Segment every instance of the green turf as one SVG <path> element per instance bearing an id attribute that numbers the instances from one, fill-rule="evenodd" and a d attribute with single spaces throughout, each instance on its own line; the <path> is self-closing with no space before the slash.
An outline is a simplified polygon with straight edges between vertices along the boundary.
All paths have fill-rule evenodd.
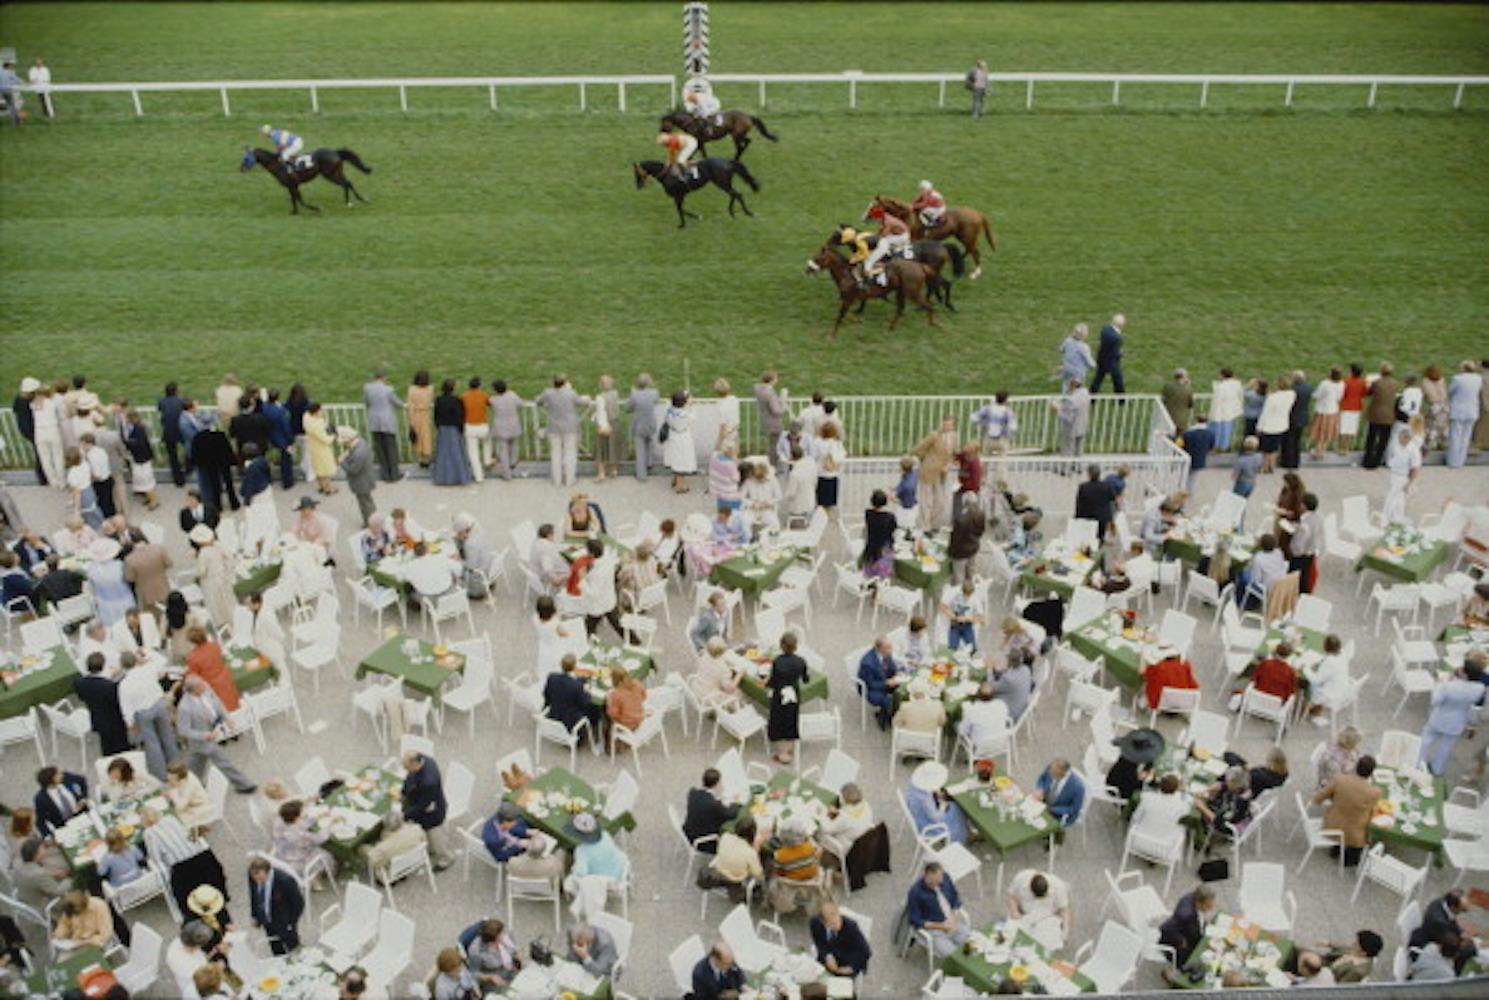
<path id="1" fill-rule="evenodd" d="M 555 368 L 581 377 L 651 369 L 665 386 L 727 374 L 739 383 L 771 363 L 793 388 L 850 392 L 1046 391 L 1056 343 L 1071 322 L 1129 313 L 1129 381 L 1150 390 L 1176 362 L 1201 370 L 1231 362 L 1247 372 L 1388 356 L 1410 365 L 1482 353 L 1489 300 L 1489 91 L 1472 92 L 1456 114 L 1448 91 L 1387 87 L 1370 113 L 1362 91 L 1303 89 L 1289 112 L 1278 88 L 1213 88 L 1208 112 L 1180 89 L 1130 86 L 1114 112 L 1106 88 L 1050 85 L 1026 114 L 1021 87 L 997 92 L 992 117 L 974 125 L 954 109 L 936 113 L 934 87 L 865 87 L 852 114 L 841 88 L 773 87 L 764 116 L 783 141 L 757 143 L 745 158 L 765 187 L 749 197 L 758 217 L 729 221 L 717 191 L 695 196 L 704 221 L 681 232 L 659 192 L 633 190 L 629 161 L 655 155 L 649 113 L 666 102 L 664 90 L 632 92 L 630 115 L 616 113 L 614 91 L 592 90 L 592 113 L 577 114 L 573 89 L 504 93 L 493 115 L 481 90 L 413 92 L 405 115 L 392 92 L 322 93 L 319 118 L 302 92 L 237 94 L 225 120 L 215 95 L 145 95 L 147 117 L 135 119 L 124 96 L 64 96 L 58 123 L 4 134 L 0 147 L 0 240 L 7 269 L 0 301 L 0 378 L 88 370 L 104 392 L 146 396 L 168 375 L 202 392 L 226 369 L 276 383 L 302 378 L 321 399 L 352 399 L 370 364 L 505 376 L 530 392 Z M 1471 7 L 1180 5 L 714 5 L 716 70 L 959 70 L 978 54 L 1009 70 L 1489 73 L 1489 11 Z M 47 57 L 59 81 L 676 71 L 680 5 L 12 4 L 0 8 L 0 39 Z M 857 216 L 875 190 L 908 194 L 922 176 L 994 217 L 1001 243 L 982 281 L 958 288 L 960 311 L 934 334 L 915 316 L 891 336 L 878 307 L 833 345 L 821 339 L 835 306 L 830 288 L 801 269 L 833 223 Z M 296 127 L 312 145 L 351 146 L 377 171 L 357 184 L 374 203 L 347 213 L 329 188 L 306 188 L 324 217 L 290 219 L 286 196 L 266 174 L 238 175 L 237 159 L 261 119 Z M 722 91 L 727 103 L 753 107 L 753 87 Z"/>

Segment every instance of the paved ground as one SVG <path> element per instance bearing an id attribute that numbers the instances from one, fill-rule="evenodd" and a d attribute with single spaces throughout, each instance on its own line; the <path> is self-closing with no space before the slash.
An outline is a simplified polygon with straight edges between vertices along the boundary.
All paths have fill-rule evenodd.
<path id="1" fill-rule="evenodd" d="M 718 753 L 672 730 L 670 761 L 656 748 L 646 751 L 639 828 L 629 844 L 637 881 L 629 916 L 637 924 L 630 969 L 620 987 L 633 995 L 675 996 L 666 956 L 680 940 L 697 930 L 708 939 L 726 910 L 715 901 L 704 925 L 698 922 L 698 889 L 681 886 L 676 843 L 662 813 L 666 803 L 682 804 L 687 789 Z M 319 754 L 334 768 L 352 769 L 384 758 L 366 724 L 352 730 L 351 680 L 331 672 L 315 697 L 306 677 L 295 678 L 301 703 L 317 734 L 300 735 L 282 719 L 269 723 L 273 747 L 265 757 L 241 743 L 230 752 L 254 779 L 287 778 L 308 755 Z M 559 519 L 564 493 L 541 480 L 437 490 L 423 480 L 410 479 L 377 493 L 381 509 L 405 504 L 425 526 L 442 526 L 460 509 L 476 514 L 493 538 L 505 541 L 509 527 L 522 520 Z M 873 727 L 861 732 L 851 681 L 842 675 L 842 654 L 871 640 L 868 622 L 856 623 L 851 609 L 832 611 L 830 598 L 816 604 L 809 643 L 824 654 L 832 674 L 832 704 L 841 707 L 846 724 L 843 749 L 862 761 L 876 815 L 894 820 L 893 790 L 909 776 L 905 766 L 887 770 L 888 737 Z M 1359 927 L 1379 928 L 1394 947 L 1395 897 L 1369 886 L 1350 904 L 1353 881 L 1322 859 L 1288 876 L 1297 900 L 1300 938 L 1341 938 Z M 397 887 L 398 907 L 420 925 L 415 972 L 421 975 L 465 923 L 494 911 L 493 878 L 480 868 L 464 883 L 458 866 L 438 876 L 438 893 L 416 880 Z M 923 955 L 904 961 L 892 954 L 888 931 L 911 877 L 908 838 L 895 842 L 896 872 L 872 877 L 869 889 L 851 896 L 850 907 L 874 916 L 874 961 L 864 995 L 890 997 L 910 996 L 927 977 Z M 1396 704 L 1381 695 L 1387 675 L 1386 644 L 1373 642 L 1354 591 L 1355 577 L 1333 561 L 1325 569 L 1320 593 L 1334 602 L 1339 631 L 1358 637 L 1360 654 L 1352 672 L 1372 674 L 1359 715 L 1373 749 Z M 474 742 L 458 717 L 437 739 L 439 759 L 464 761 L 479 774 L 473 814 L 491 812 L 499 792 L 493 762 L 505 752 L 533 744 L 533 724 L 523 717 L 508 729 L 504 700 L 496 713 L 482 709 Z M 1076 926 L 1071 949 L 1096 935 L 1105 887 L 1102 870 L 1116 871 L 1121 837 L 1109 814 L 1098 813 L 1086 844 L 1078 837 L 1060 852 L 1056 870 L 1075 887 Z M 526 602 L 504 593 L 492 606 L 477 609 L 477 627 L 492 637 L 503 677 L 533 669 L 535 649 Z M 706 508 L 701 495 L 673 496 L 662 479 L 642 485 L 628 479 L 591 488 L 612 523 L 630 521 L 644 508 L 666 517 Z M 1030 783 L 1047 759 L 1060 753 L 1079 761 L 1088 735 L 1084 724 L 1062 728 L 1058 696 L 1039 707 L 1037 740 L 1022 746 L 1014 777 Z M 1283 836 L 1294 818 L 1290 789 L 1313 787 L 1306 761 L 1321 732 L 1306 723 L 1291 730 L 1283 744 L 1298 771 L 1286 794 L 1285 823 L 1267 831 L 1262 854 L 1295 867 L 1303 849 Z M 1481 503 L 1489 493 L 1489 477 L 1482 468 L 1451 471 L 1433 467 L 1412 502 L 1413 514 L 1437 509 L 1447 497 Z M 1378 504 L 1386 476 L 1353 469 L 1329 469 L 1306 476 L 1327 510 L 1338 510 L 1341 497 L 1364 491 Z M 668 672 L 692 669 L 682 626 L 689 613 L 686 600 L 672 596 L 673 627 L 662 626 L 659 663 Z M 231 800 L 230 820 L 247 845 L 219 829 L 213 844 L 239 880 L 252 827 L 242 799 Z M 10 803 L 30 796 L 31 753 L 25 746 L 7 749 L 0 793 Z M 1203 628 L 1193 658 L 1206 681 L 1205 708 L 1221 709 L 1225 697 L 1213 677 L 1219 646 Z M 50 529 L 56 522 L 56 496 L 38 488 L 16 488 L 23 514 Z M 365 617 L 361 629 L 345 623 L 342 661 L 353 665 L 378 639 Z M 985 896 L 970 882 L 962 887 L 979 922 L 1002 912 L 989 867 Z M 175 557 L 184 559 L 186 546 L 174 523 L 178 491 L 166 488 L 156 519 L 164 524 Z M 547 911 L 519 905 L 517 932 L 524 944 L 537 933 L 551 933 Z M 1449 781 L 1463 781 L 1485 745 L 1483 737 L 1460 744 Z M 1270 745 L 1264 727 L 1249 724 L 1236 749 L 1256 761 Z M 1196 504 L 1208 503 L 1228 479 L 1221 470 L 1199 475 Z M 616 768 L 587 754 L 580 757 L 581 773 L 589 781 L 608 781 Z M 1032 845 L 1010 856 L 1008 870 L 1045 863 L 1043 849 Z M 355 524 L 355 504 L 345 491 L 326 505 L 346 525 Z M 1417 731 L 1425 718 L 1420 704 L 1412 704 L 1394 722 L 1395 727 Z M 169 933 L 167 910 L 157 903 L 140 912 L 143 919 Z M 808 941 L 803 916 L 785 919 L 786 934 L 794 945 Z M 1194 882 L 1192 870 L 1176 877 L 1169 905 Z M 1437 894 L 1451 881 L 1451 875 L 1434 871 L 1427 892 Z M 1233 904 L 1238 878 L 1219 885 L 1223 905 Z M 1137 984 L 1158 987 L 1157 967 L 1144 966 Z M 283 517 L 303 488 L 277 498 Z M 334 900 L 324 890 L 313 898 L 317 914 Z M 1279 483 L 1269 476 L 1258 493 L 1269 498 Z M 835 560 L 844 556 L 835 532 L 828 536 Z M 820 762 L 826 751 L 812 747 L 807 762 Z M 63 762 L 75 761 L 75 751 L 63 750 Z M 763 759 L 756 741 L 749 757 Z"/>

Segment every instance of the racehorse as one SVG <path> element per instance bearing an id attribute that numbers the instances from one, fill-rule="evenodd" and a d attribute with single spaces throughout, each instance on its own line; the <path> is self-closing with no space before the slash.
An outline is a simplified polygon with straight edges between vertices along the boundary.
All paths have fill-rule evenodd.
<path id="1" fill-rule="evenodd" d="M 996 241 L 991 221 L 986 215 L 974 209 L 956 207 L 948 208 L 942 221 L 929 231 L 921 222 L 919 216 L 908 203 L 881 194 L 875 196 L 865 213 L 865 218 L 874 218 L 876 211 L 889 213 L 904 221 L 910 226 L 912 239 L 928 238 L 942 240 L 954 237 L 962 243 L 973 262 L 972 280 L 979 277 L 982 269 L 978 243 L 979 236 L 985 236 L 991 250 L 996 252 Z"/>
<path id="2" fill-rule="evenodd" d="M 959 246 L 937 240 L 920 240 L 911 244 L 912 258 L 930 267 L 941 280 L 932 292 L 940 297 L 943 304 L 950 311 L 957 311 L 951 301 L 952 283 L 941 274 L 947 265 L 951 266 L 953 276 L 959 278 L 966 274 L 965 256 Z M 842 230 L 852 227 L 841 223 L 828 239 L 832 245 L 842 245 Z M 870 235 L 867 242 L 872 249 L 877 243 L 877 236 Z M 860 305 L 860 314 L 866 305 L 866 301 Z"/>
<path id="3" fill-rule="evenodd" d="M 732 138 L 735 146 L 734 160 L 739 160 L 752 141 L 748 136 L 752 128 L 758 129 L 761 135 L 772 142 L 778 141 L 778 137 L 770 132 L 761 118 L 736 110 L 723 111 L 718 117 L 720 124 L 715 124 L 715 116 L 698 117 L 684 110 L 676 110 L 661 117 L 661 124 L 664 128 L 669 124 L 682 129 L 698 141 L 700 155 L 706 156 L 706 143 Z"/>
<path id="4" fill-rule="evenodd" d="M 373 171 L 352 150 L 344 148 L 338 149 L 319 148 L 309 154 L 309 165 L 285 165 L 274 152 L 247 146 L 241 165 L 241 172 L 247 172 L 260 165 L 288 189 L 292 204 L 292 214 L 297 214 L 301 205 L 317 213 L 321 210 L 303 200 L 298 188 L 319 176 L 341 187 L 344 193 L 346 206 L 352 207 L 352 196 L 364 203 L 368 201 L 358 192 L 344 174 L 344 164 L 349 163 L 368 175 Z"/>
<path id="5" fill-rule="evenodd" d="M 758 192 L 761 188 L 746 167 L 739 162 L 717 157 L 707 157 L 683 164 L 683 178 L 679 177 L 661 161 L 649 160 L 632 164 L 637 191 L 642 189 L 648 180 L 657 180 L 667 195 L 673 199 L 677 209 L 680 229 L 686 226 L 686 217 L 701 218 L 697 214 L 683 209 L 683 202 L 688 194 L 711 183 L 723 190 L 729 196 L 728 211 L 733 218 L 736 200 L 747 215 L 753 216 L 743 196 L 733 188 L 733 179 L 736 175 L 745 181 L 753 191 Z"/>
<path id="6" fill-rule="evenodd" d="M 829 335 L 833 340 L 850 306 L 861 301 L 884 297 L 893 292 L 896 299 L 896 311 L 889 324 L 888 330 L 894 330 L 903 313 L 907 296 L 926 312 L 929 325 L 935 326 L 934 308 L 928 299 L 927 290 L 933 290 L 941 281 L 926 263 L 899 258 L 890 259 L 885 266 L 886 284 L 880 285 L 876 280 L 861 286 L 848 260 L 829 243 L 824 244 L 807 264 L 806 273 L 811 275 L 827 269 L 836 284 L 840 299 L 840 308 Z"/>

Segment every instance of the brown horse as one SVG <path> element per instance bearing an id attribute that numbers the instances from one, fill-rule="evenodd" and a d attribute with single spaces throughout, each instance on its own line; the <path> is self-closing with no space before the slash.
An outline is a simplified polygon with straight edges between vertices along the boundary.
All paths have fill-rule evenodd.
<path id="1" fill-rule="evenodd" d="M 991 251 L 996 251 L 996 241 L 991 221 L 986 215 L 974 209 L 956 207 L 948 208 L 942 221 L 929 231 L 921 222 L 919 216 L 908 203 L 881 194 L 875 196 L 865 213 L 865 218 L 877 218 L 875 211 L 886 212 L 904 221 L 910 226 L 912 238 L 918 240 L 923 238 L 945 240 L 954 237 L 962 243 L 973 262 L 972 280 L 979 277 L 982 269 L 978 244 L 979 237 L 985 235 Z"/>
<path id="2" fill-rule="evenodd" d="M 778 141 L 778 137 L 770 132 L 763 121 L 758 117 L 736 110 L 725 111 L 717 116 L 700 117 L 683 110 L 669 112 L 660 119 L 664 127 L 670 124 L 683 130 L 693 137 L 699 144 L 699 156 L 706 156 L 706 143 L 733 138 L 735 152 L 733 159 L 737 161 L 752 142 L 748 137 L 751 129 L 758 129 L 761 135 L 772 142 Z"/>
<path id="3" fill-rule="evenodd" d="M 888 330 L 894 330 L 904 311 L 906 296 L 914 301 L 918 308 L 926 312 L 929 325 L 936 326 L 934 310 L 927 293 L 935 290 L 941 279 L 924 263 L 896 258 L 887 261 L 885 269 L 886 283 L 882 285 L 875 280 L 861 286 L 851 265 L 845 257 L 834 249 L 831 243 L 825 243 L 807 264 L 806 273 L 811 276 L 825 269 L 835 281 L 840 298 L 840 308 L 829 335 L 833 340 L 850 307 L 864 300 L 886 297 L 893 291 L 896 301 L 896 311 L 889 324 Z"/>
<path id="4" fill-rule="evenodd" d="M 928 266 L 940 280 L 932 291 L 939 296 L 942 303 L 949 311 L 956 312 L 951 300 L 952 281 L 942 273 L 949 265 L 953 277 L 960 278 L 966 275 L 965 257 L 958 245 L 934 240 L 922 240 L 912 243 L 910 258 Z M 840 224 L 828 238 L 829 244 L 835 246 L 843 245 L 842 236 L 845 229 L 852 228 L 845 224 Z M 869 235 L 868 244 L 871 248 L 877 245 L 877 237 Z M 863 311 L 866 302 L 860 305 L 859 313 Z"/>
<path id="5" fill-rule="evenodd" d="M 373 171 L 352 150 L 345 148 L 337 149 L 319 148 L 299 159 L 299 163 L 292 165 L 283 163 L 276 153 L 259 148 L 245 147 L 245 154 L 240 166 L 242 173 L 260 166 L 277 179 L 290 193 L 293 214 L 298 214 L 300 205 L 318 213 L 319 209 L 305 201 L 299 191 L 300 186 L 320 176 L 343 189 L 346 207 L 353 207 L 352 197 L 363 203 L 369 202 L 355 188 L 345 175 L 344 164 L 349 163 L 367 175 Z"/>

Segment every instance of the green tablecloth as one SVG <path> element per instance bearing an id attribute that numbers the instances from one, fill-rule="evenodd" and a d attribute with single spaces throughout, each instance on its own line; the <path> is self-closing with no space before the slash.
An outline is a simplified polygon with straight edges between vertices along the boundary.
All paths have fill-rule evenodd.
<path id="1" fill-rule="evenodd" d="M 1236 944 L 1228 944 L 1223 937 L 1205 936 L 1185 960 L 1183 966 L 1185 970 L 1198 966 L 1205 970 L 1199 977 L 1193 977 L 1182 973 L 1174 978 L 1173 983 L 1184 989 L 1220 989 L 1221 973 L 1218 969 L 1218 962 L 1225 953 L 1235 951 L 1248 957 L 1260 942 L 1272 945 L 1277 949 L 1277 968 L 1283 968 L 1289 964 L 1295 947 L 1293 941 L 1277 934 L 1257 928 L 1254 938 L 1247 932 Z M 1242 966 L 1240 971 L 1249 976 L 1254 986 L 1264 985 L 1263 973 Z"/>
<path id="2" fill-rule="evenodd" d="M 776 771 L 765 785 L 753 784 L 751 788 L 752 798 L 736 817 L 722 826 L 721 831 L 732 831 L 739 820 L 748 814 L 753 815 L 759 824 L 767 821 L 774 826 L 777 817 L 767 817 L 767 809 L 770 803 L 794 797 L 804 799 L 811 797 L 830 807 L 838 802 L 838 794 L 809 780 L 802 779 L 790 771 Z M 784 818 L 792 815 L 788 800 L 778 816 Z"/>
<path id="3" fill-rule="evenodd" d="M 236 576 L 233 586 L 235 596 L 242 598 L 254 592 L 261 592 L 271 586 L 279 579 L 282 569 L 282 563 L 270 563 L 259 566 L 255 566 L 249 574 Z"/>
<path id="4" fill-rule="evenodd" d="M 84 969 L 97 964 L 108 970 L 113 968 L 102 949 L 94 947 L 85 947 L 75 952 L 64 960 L 46 963 L 36 972 L 25 980 L 27 993 L 23 994 L 11 993 L 11 997 L 25 995 L 32 998 L 45 997 L 59 997 L 67 990 L 78 986 L 77 977 Z"/>
<path id="5" fill-rule="evenodd" d="M 1180 538 L 1166 537 L 1162 549 L 1163 554 L 1179 560 L 1190 566 L 1195 566 L 1203 559 L 1208 557 L 1199 543 L 1190 537 Z M 1252 556 L 1251 550 L 1234 542 L 1230 547 L 1232 573 L 1248 565 Z"/>
<path id="6" fill-rule="evenodd" d="M 1394 824 L 1388 827 L 1378 826 L 1373 819 L 1368 829 L 1368 838 L 1371 843 L 1380 842 L 1390 847 L 1412 848 L 1429 854 L 1438 868 L 1444 864 L 1443 842 L 1445 834 L 1444 806 L 1448 790 L 1444 778 L 1434 778 L 1432 796 L 1424 796 L 1414 782 L 1396 781 L 1396 772 L 1379 768 L 1371 778 L 1382 791 L 1384 800 L 1394 792 L 1403 805 L 1396 810 Z M 1415 829 L 1409 833 L 1403 827 L 1409 822 L 1402 813 L 1419 810 L 1424 818 L 1413 823 Z M 1429 817 L 1433 823 L 1424 822 Z"/>
<path id="7" fill-rule="evenodd" d="M 814 673 L 809 669 L 806 678 L 799 687 L 799 697 L 802 704 L 818 699 L 828 699 L 829 691 L 827 676 L 822 673 Z M 739 688 L 754 702 L 761 707 L 769 707 L 771 691 L 755 672 L 751 671 L 740 676 Z M 774 649 L 759 650 L 757 657 L 748 658 L 752 664 L 768 663 L 773 660 L 778 650 Z"/>
<path id="8" fill-rule="evenodd" d="M 130 820 L 128 838 L 131 845 L 142 846 L 144 829 L 137 815 L 143 805 L 148 804 L 157 809 L 163 816 L 174 815 L 175 811 L 162 788 L 138 799 L 121 799 L 105 802 L 95 800 L 88 819 L 96 818 L 101 821 L 105 830 L 120 823 L 125 816 Z M 70 838 L 64 834 L 55 837 L 59 850 L 77 882 L 96 888 L 96 862 L 82 855 L 90 840 L 102 841 L 103 835 L 94 828 L 76 843 L 66 843 Z"/>
<path id="9" fill-rule="evenodd" d="M 1084 583 L 1097 565 L 1093 559 L 1083 563 L 1051 562 L 1039 557 L 1030 561 L 1020 575 L 1020 587 L 1037 594 L 1051 594 L 1064 598 L 1072 597 L 1076 586 Z"/>
<path id="10" fill-rule="evenodd" d="M 651 657 L 640 650 L 617 644 L 597 642 L 591 645 L 579 662 L 580 667 L 599 668 L 594 676 L 586 678 L 586 687 L 594 704 L 603 705 L 611 688 L 608 669 L 618 664 L 624 666 L 631 677 L 644 682 L 654 669 L 654 662 Z M 633 667 L 628 661 L 636 661 Z"/>
<path id="11" fill-rule="evenodd" d="M 527 822 L 555 838 L 563 848 L 572 852 L 578 843 L 564 828 L 572 814 L 560 807 L 545 805 L 546 813 L 534 813 L 530 807 L 537 804 L 535 793 L 559 792 L 567 798 L 578 798 L 589 804 L 590 810 L 598 815 L 603 805 L 601 798 L 589 784 L 562 767 L 554 767 L 537 776 L 516 793 L 509 791 L 504 794 L 504 799 L 517 802 Z M 613 834 L 623 830 L 634 830 L 636 826 L 635 818 L 629 811 L 611 820 L 602 820 L 603 827 Z"/>
<path id="12" fill-rule="evenodd" d="M 420 658 L 422 662 L 415 662 L 404 652 L 403 645 L 410 637 L 400 633 L 387 641 L 366 656 L 358 665 L 355 675 L 358 680 L 370 672 L 401 678 L 404 685 L 438 702 L 442 688 L 454 676 L 463 671 L 464 661 L 458 654 L 447 654 L 457 660 L 458 664 L 447 668 L 434 661 L 434 645 L 417 638 L 418 650 L 414 655 Z"/>
<path id="13" fill-rule="evenodd" d="M 1449 554 L 1449 545 L 1441 540 L 1428 542 L 1420 531 L 1404 526 L 1393 526 L 1381 537 L 1366 545 L 1356 565 L 1356 571 L 1371 570 L 1403 582 L 1419 582 L 1427 579 Z M 1410 548 L 1420 542 L 1420 551 L 1409 551 L 1399 557 L 1393 557 L 1382 550 L 1398 545 Z"/>
<path id="14" fill-rule="evenodd" d="M 571 562 L 585 551 L 584 539 L 567 536 L 560 543 L 560 552 L 567 561 Z M 618 555 L 623 556 L 627 555 L 631 552 L 631 548 L 617 539 L 601 531 L 597 537 L 607 549 L 612 550 Z"/>
<path id="15" fill-rule="evenodd" d="M 344 785 L 322 800 L 325 805 L 364 811 L 380 817 L 385 816 L 397 801 L 393 793 L 402 789 L 403 774 L 372 765 L 362 768 L 353 778 L 372 781 L 373 787 L 366 790 L 354 790 Z M 342 866 L 361 866 L 357 851 L 362 845 L 375 842 L 382 833 L 382 823 L 379 822 L 351 836 L 340 838 L 333 836 L 324 845 Z"/>
<path id="16" fill-rule="evenodd" d="M 1256 648 L 1252 662 L 1247 665 L 1241 676 L 1247 678 L 1251 677 L 1258 662 L 1271 654 L 1282 639 L 1286 638 L 1296 646 L 1299 642 L 1304 649 L 1315 655 L 1309 659 L 1310 664 L 1323 656 L 1323 647 L 1327 633 L 1291 624 L 1281 628 L 1269 625 L 1264 641 Z M 1298 669 L 1298 681 L 1299 689 L 1305 696 L 1310 689 L 1310 682 L 1302 670 Z M 1295 655 L 1290 661 L 1296 669 L 1300 664 L 1299 657 Z"/>
<path id="17" fill-rule="evenodd" d="M 56 703 L 72 694 L 74 681 L 80 675 L 75 662 L 64 646 L 56 646 L 39 655 L 37 659 L 50 658 L 50 665 L 30 672 L 17 679 L 13 685 L 4 687 L 0 695 L 0 720 L 22 715 L 28 710 L 39 705 Z M 0 669 L 11 670 L 16 668 L 16 660 L 5 662 Z"/>
<path id="18" fill-rule="evenodd" d="M 1013 966 L 1019 964 L 1011 954 L 1007 960 L 996 963 L 992 962 L 980 951 L 975 950 L 969 953 L 965 947 L 953 952 L 942 961 L 941 967 L 947 977 L 959 977 L 970 987 L 980 993 L 994 994 Z M 1051 951 L 1041 945 L 1021 929 L 1014 932 L 1011 944 L 1013 948 L 1023 950 L 1063 973 L 1083 992 L 1096 992 L 1096 984 L 1070 963 L 1050 960 Z M 989 926 L 986 931 L 989 937 L 1000 939 L 1007 933 L 1006 925 L 1001 922 Z M 1027 981 L 1031 986 L 1035 981 L 1030 977 Z"/>
<path id="19" fill-rule="evenodd" d="M 930 679 L 932 675 L 932 666 L 937 663 L 954 664 L 952 677 L 979 684 L 988 678 L 988 670 L 980 659 L 974 659 L 966 664 L 956 664 L 953 652 L 949 647 L 941 647 L 936 650 L 932 661 L 916 671 L 893 689 L 893 708 L 897 710 L 902 703 L 908 699 L 910 682 L 918 678 Z M 975 696 L 950 693 L 956 685 L 954 681 L 946 684 L 932 684 L 932 690 L 944 704 L 947 716 L 947 728 L 954 731 L 956 723 L 960 719 L 961 709 L 966 698 Z"/>
<path id="20" fill-rule="evenodd" d="M 951 786 L 952 799 L 962 810 L 968 820 L 1001 855 L 1027 843 L 1044 839 L 1059 829 L 1058 823 L 1046 808 L 1041 814 L 1043 825 L 1036 826 L 1026 822 L 1011 809 L 1007 817 L 1001 817 L 991 801 L 984 805 L 983 795 L 991 796 L 997 792 L 992 786 L 979 783 L 971 778 L 958 785 Z"/>
<path id="21" fill-rule="evenodd" d="M 259 652 L 252 647 L 236 646 L 228 649 L 226 653 L 231 675 L 240 692 L 245 694 L 271 682 L 278 677 L 277 668 L 273 665 L 248 670 L 245 664 L 258 658 Z"/>
<path id="22" fill-rule="evenodd" d="M 787 569 L 791 567 L 806 551 L 788 547 L 777 550 L 777 558 L 772 562 L 765 562 L 760 559 L 761 551 L 758 546 L 751 546 L 740 553 L 716 564 L 710 575 L 710 583 L 753 596 L 774 586 Z"/>
<path id="23" fill-rule="evenodd" d="M 1109 624 L 1105 616 L 1101 616 L 1075 630 L 1066 632 L 1064 636 L 1073 649 L 1090 659 L 1104 661 L 1107 674 L 1128 689 L 1136 689 L 1143 684 L 1141 653 L 1137 648 L 1112 643 Z"/>
<path id="24" fill-rule="evenodd" d="M 925 591 L 934 598 L 938 597 L 950 575 L 952 566 L 945 547 L 938 542 L 929 542 L 927 554 L 935 559 L 935 566 L 927 566 L 913 552 L 905 556 L 897 551 L 894 565 L 895 579 L 908 586 Z"/>

